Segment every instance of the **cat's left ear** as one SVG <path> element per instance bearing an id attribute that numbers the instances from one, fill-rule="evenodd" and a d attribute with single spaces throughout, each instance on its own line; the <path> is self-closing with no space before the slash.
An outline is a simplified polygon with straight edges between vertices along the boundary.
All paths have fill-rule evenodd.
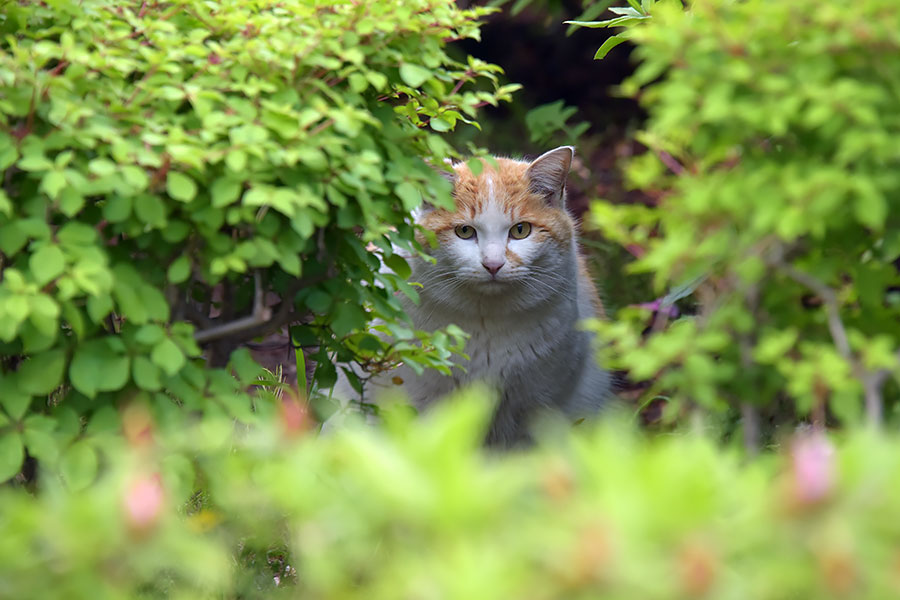
<path id="1" fill-rule="evenodd" d="M 529 187 L 532 192 L 541 196 L 552 206 L 560 208 L 564 207 L 564 194 L 566 181 L 574 155 L 575 149 L 571 146 L 562 146 L 545 153 L 531 163 L 526 172 L 529 183 Z"/>

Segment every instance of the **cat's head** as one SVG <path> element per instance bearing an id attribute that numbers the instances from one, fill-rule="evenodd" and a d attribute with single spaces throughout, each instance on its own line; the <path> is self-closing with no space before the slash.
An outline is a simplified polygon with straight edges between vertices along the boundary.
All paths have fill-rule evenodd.
<path id="1" fill-rule="evenodd" d="M 575 226 L 565 207 L 565 183 L 574 154 L 573 147 L 564 146 L 548 152 L 531 162 L 497 158 L 495 166 L 484 160 L 481 174 L 475 175 L 464 162 L 456 165 L 452 174 L 456 209 L 452 211 L 436 208 L 425 209 L 418 217 L 419 224 L 435 233 L 439 246 L 430 252 L 437 260 L 435 265 L 423 266 L 422 283 L 440 293 L 494 294 L 529 291 L 537 297 L 545 295 L 560 276 L 570 276 L 565 269 L 571 264 Z"/>

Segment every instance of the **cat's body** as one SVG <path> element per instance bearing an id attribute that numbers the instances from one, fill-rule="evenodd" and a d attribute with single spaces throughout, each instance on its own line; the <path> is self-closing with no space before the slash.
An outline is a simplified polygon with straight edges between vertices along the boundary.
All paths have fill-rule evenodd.
<path id="1" fill-rule="evenodd" d="M 436 259 L 436 265 L 420 259 L 413 260 L 411 281 L 421 282 L 420 303 L 405 306 L 417 329 L 434 330 L 454 323 L 471 335 L 465 349 L 470 359 L 450 377 L 428 370 L 420 376 L 405 366 L 371 382 L 376 389 L 402 381 L 402 389 L 417 406 L 424 407 L 467 382 L 483 381 L 499 389 L 500 401 L 489 434 L 489 441 L 506 445 L 527 437 L 528 424 L 543 411 L 559 412 L 573 419 L 595 413 L 609 393 L 609 376 L 595 361 L 590 334 L 579 329 L 579 322 L 602 311 L 597 294 L 578 252 L 575 225 L 565 210 L 564 187 L 574 149 L 566 146 L 549 152 L 531 163 L 498 158 L 496 169 L 485 161 L 483 172 L 476 177 L 464 163 L 453 168 L 455 212 L 428 208 L 416 217 L 420 225 L 435 232 L 440 244 L 430 252 Z"/>

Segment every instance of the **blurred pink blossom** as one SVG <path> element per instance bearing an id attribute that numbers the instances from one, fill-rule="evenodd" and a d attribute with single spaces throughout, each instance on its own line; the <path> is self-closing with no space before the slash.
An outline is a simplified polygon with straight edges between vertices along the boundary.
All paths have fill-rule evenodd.
<path id="1" fill-rule="evenodd" d="M 162 510 L 164 499 L 164 492 L 160 475 L 156 473 L 149 476 L 143 476 L 131 482 L 126 491 L 124 502 L 128 524 L 135 529 L 145 530 L 152 526 L 158 519 Z"/>
<path id="2" fill-rule="evenodd" d="M 790 450 L 793 485 L 796 500 L 802 504 L 811 504 L 819 502 L 829 495 L 834 486 L 834 447 L 822 431 L 814 431 L 798 435 L 792 442 Z"/>

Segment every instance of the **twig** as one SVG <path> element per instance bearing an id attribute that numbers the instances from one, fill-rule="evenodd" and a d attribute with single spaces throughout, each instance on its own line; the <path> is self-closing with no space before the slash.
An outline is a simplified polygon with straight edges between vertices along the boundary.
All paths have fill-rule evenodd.
<path id="1" fill-rule="evenodd" d="M 671 154 L 663 150 L 656 150 L 657 155 L 661 161 L 665 165 L 676 175 L 681 175 L 685 170 L 684 166 L 679 163 Z"/>
<path id="2" fill-rule="evenodd" d="M 195 332 L 194 338 L 197 343 L 201 344 L 237 334 L 266 322 L 271 318 L 271 309 L 264 305 L 264 291 L 258 270 L 254 275 L 254 295 L 253 308 L 250 315 L 233 321 L 228 322 Z"/>
<path id="3" fill-rule="evenodd" d="M 752 456 L 758 455 L 760 444 L 760 435 L 759 412 L 756 406 L 746 401 L 740 404 L 742 426 L 745 450 Z M 748 374 L 753 374 L 753 367 L 752 348 L 757 340 L 754 334 L 744 333 L 739 336 L 739 350 L 742 369 Z M 755 284 L 750 284 L 745 292 L 748 306 L 752 315 L 757 318 L 759 304 L 759 286 Z M 753 377 L 751 384 L 756 384 L 757 377 Z"/>
<path id="4" fill-rule="evenodd" d="M 265 295 L 259 274 L 257 271 L 254 275 L 255 288 L 253 308 L 250 315 L 231 321 L 200 330 L 195 332 L 194 339 L 200 344 L 204 344 L 227 337 L 233 337 L 240 341 L 248 340 L 263 336 L 278 330 L 287 324 L 305 317 L 305 313 L 301 313 L 294 310 L 294 297 L 299 290 L 322 281 L 327 278 L 327 274 L 313 277 L 296 280 L 289 286 L 275 312 L 269 307 L 265 306 Z"/>
<path id="5" fill-rule="evenodd" d="M 753 405 L 747 402 L 742 402 L 740 406 L 742 418 L 742 424 L 745 450 L 752 456 L 758 455 L 759 450 L 760 429 L 759 422 L 759 414 L 757 408 Z"/>
<path id="6" fill-rule="evenodd" d="M 471 69 L 467 69 L 464 73 L 460 80 L 456 83 L 454 87 L 451 91 L 449 95 L 452 96 L 456 94 L 467 81 L 469 81 L 470 77 L 474 74 Z"/>
<path id="7" fill-rule="evenodd" d="M 782 264 L 782 269 L 790 278 L 812 290 L 821 298 L 826 310 L 828 327 L 833 341 L 839 353 L 850 365 L 863 386 L 867 418 L 870 424 L 874 426 L 880 426 L 883 418 L 883 400 L 881 394 L 881 389 L 886 375 L 883 371 L 869 372 L 855 357 L 851 349 L 845 327 L 841 319 L 836 294 L 834 290 L 813 276 L 797 270 L 790 265 Z"/>
<path id="8" fill-rule="evenodd" d="M 841 356 L 852 363 L 853 357 L 846 331 L 840 316 L 836 293 L 831 288 L 811 275 L 797 270 L 792 266 L 785 264 L 782 268 L 789 277 L 813 291 L 821 298 L 825 306 L 829 331 L 837 349 Z"/>
<path id="9" fill-rule="evenodd" d="M 872 373 L 867 373 L 861 377 L 863 386 L 866 408 L 866 412 L 870 422 L 877 425 L 881 423 L 883 419 L 883 405 L 881 391 L 883 385 L 889 375 L 889 370 L 882 369 Z"/>

